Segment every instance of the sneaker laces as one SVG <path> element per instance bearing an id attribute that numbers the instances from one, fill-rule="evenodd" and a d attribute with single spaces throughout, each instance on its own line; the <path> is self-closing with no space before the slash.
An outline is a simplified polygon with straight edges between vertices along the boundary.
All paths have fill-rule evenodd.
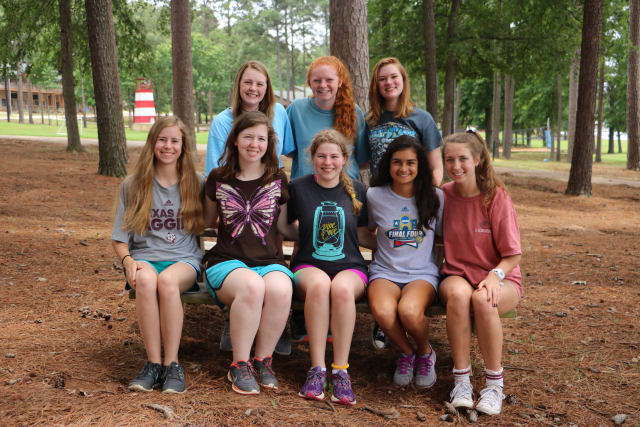
<path id="1" fill-rule="evenodd" d="M 433 362 L 430 356 L 430 352 L 429 355 L 421 356 L 417 356 L 415 360 L 415 364 L 414 365 L 417 370 L 419 375 L 425 376 L 429 374 L 430 371 L 433 366 Z"/>
<path id="2" fill-rule="evenodd" d="M 345 372 L 339 372 L 334 375 L 332 379 L 334 383 L 334 390 L 335 390 L 337 384 L 340 388 L 345 389 L 349 389 L 350 387 L 350 379 L 347 373 Z"/>
<path id="3" fill-rule="evenodd" d="M 473 390 L 472 386 L 470 382 L 463 381 L 456 384 L 450 394 L 450 397 L 452 401 L 458 396 L 461 395 L 467 397 L 471 400 L 473 394 Z"/>
<path id="4" fill-rule="evenodd" d="M 236 366 L 238 369 L 238 373 L 239 377 L 243 380 L 247 380 L 255 377 L 253 369 L 251 365 L 243 361 L 239 362 L 234 363 L 236 364 L 232 364 L 232 366 Z"/>
<path id="5" fill-rule="evenodd" d="M 263 370 L 265 370 L 272 375 L 275 376 L 275 371 L 273 370 L 272 363 L 272 357 L 265 357 L 260 363 L 262 371 Z"/>
<path id="6" fill-rule="evenodd" d="M 176 378 L 182 381 L 184 380 L 184 373 L 179 364 L 173 364 L 173 363 L 167 368 L 166 378 L 176 379 Z"/>
<path id="7" fill-rule="evenodd" d="M 399 357 L 398 357 L 396 361 L 396 365 L 398 370 L 401 374 L 407 374 L 409 369 L 410 368 L 411 368 L 414 363 L 414 356 L 412 355 L 408 355 L 408 356 L 403 354 Z"/>
<path id="8" fill-rule="evenodd" d="M 307 376 L 307 382 L 309 382 L 312 384 L 316 384 L 317 382 L 321 382 L 322 384 L 325 375 L 325 371 L 322 371 L 322 369 L 312 369 L 308 371 Z"/>
<path id="9" fill-rule="evenodd" d="M 161 372 L 162 374 L 162 366 L 151 362 L 150 362 L 145 363 L 145 364 L 140 372 L 136 378 L 140 378 L 145 377 L 150 374 L 155 377 L 159 379 Z"/>
<path id="10" fill-rule="evenodd" d="M 480 400 L 484 402 L 485 400 L 489 406 L 494 407 L 500 404 L 503 399 L 503 395 L 502 390 L 499 386 L 489 386 L 480 391 Z"/>

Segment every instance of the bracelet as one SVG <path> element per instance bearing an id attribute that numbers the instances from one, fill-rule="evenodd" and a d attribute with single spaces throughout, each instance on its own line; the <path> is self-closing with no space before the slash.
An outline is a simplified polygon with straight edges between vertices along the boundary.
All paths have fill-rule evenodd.
<path id="1" fill-rule="evenodd" d="M 124 256 L 121 260 L 121 265 L 123 265 L 124 260 L 128 257 L 132 257 L 130 256 L 132 255 L 128 254 Z"/>
<path id="2" fill-rule="evenodd" d="M 333 363 L 332 362 L 331 366 L 333 369 L 346 370 L 349 368 L 349 363 L 343 366 L 338 366 Z"/>

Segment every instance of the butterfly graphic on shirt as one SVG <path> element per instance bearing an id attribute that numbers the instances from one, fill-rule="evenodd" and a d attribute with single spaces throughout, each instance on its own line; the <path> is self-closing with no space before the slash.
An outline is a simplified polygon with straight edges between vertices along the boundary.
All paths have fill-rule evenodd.
<path id="1" fill-rule="evenodd" d="M 241 190 L 228 184 L 218 183 L 216 190 L 216 198 L 220 204 L 222 215 L 222 220 L 232 238 L 232 244 L 243 232 L 247 224 L 255 236 L 259 238 L 264 246 L 266 246 L 266 237 L 273 223 L 278 206 L 278 200 L 281 196 L 281 180 L 278 179 L 264 186 L 260 187 L 247 199 Z"/>

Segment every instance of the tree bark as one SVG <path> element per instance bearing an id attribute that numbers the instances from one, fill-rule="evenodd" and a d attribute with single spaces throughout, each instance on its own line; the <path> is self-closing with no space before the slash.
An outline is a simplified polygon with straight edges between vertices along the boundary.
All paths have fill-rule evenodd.
<path id="1" fill-rule="evenodd" d="M 195 160 L 197 160 L 197 154 L 195 134 L 193 74 L 192 76 L 192 58 L 190 20 L 190 12 L 189 1 L 183 0 L 171 0 L 171 28 L 172 50 L 173 84 L 172 101 L 173 113 L 183 121 L 190 135 L 192 152 Z"/>
<path id="2" fill-rule="evenodd" d="M 614 154 L 614 131 L 613 127 L 609 127 L 608 149 L 607 153 L 610 154 Z"/>
<path id="3" fill-rule="evenodd" d="M 81 81 L 81 92 L 82 112 L 83 128 L 87 129 L 87 117 L 86 112 L 87 108 L 86 105 L 86 101 L 84 87 L 84 79 L 82 76 Z"/>
<path id="4" fill-rule="evenodd" d="M 605 69 L 604 52 L 602 52 L 600 60 L 599 80 L 598 97 L 598 122 L 596 144 L 596 152 L 595 159 L 596 163 L 602 163 L 602 140 L 603 118 L 604 85 L 605 81 Z"/>
<path id="5" fill-rule="evenodd" d="M 42 87 L 39 87 L 39 102 L 41 117 L 41 124 L 44 124 L 44 96 L 43 92 Z"/>
<path id="6" fill-rule="evenodd" d="M 492 140 L 490 148 L 491 148 L 494 158 L 499 158 L 500 156 L 499 148 L 500 144 L 500 124 L 501 88 L 501 77 L 499 72 L 495 70 L 493 80 L 493 93 L 492 116 Z"/>
<path id="7" fill-rule="evenodd" d="M 568 142 L 567 161 L 570 162 L 572 158 L 573 147 L 575 140 L 575 134 L 576 118 L 578 94 L 578 80 L 577 76 L 579 64 L 579 51 L 577 51 L 571 60 L 569 83 L 569 104 L 568 127 Z"/>
<path id="8" fill-rule="evenodd" d="M 81 144 L 77 119 L 77 111 L 75 97 L 75 83 L 73 73 L 72 31 L 71 9 L 70 0 L 58 0 L 59 12 L 59 20 L 61 39 L 61 51 L 60 55 L 65 117 L 67 132 L 67 151 L 74 151 L 76 152 L 85 151 Z"/>
<path id="9" fill-rule="evenodd" d="M 7 122 L 11 122 L 11 86 L 9 77 L 5 77 L 5 86 L 6 106 Z"/>
<path id="10" fill-rule="evenodd" d="M 24 104 L 23 91 L 22 76 L 20 72 L 17 72 L 17 106 L 19 118 L 19 123 L 24 124 Z"/>
<path id="11" fill-rule="evenodd" d="M 640 0 L 630 0 L 630 16 L 629 29 L 630 45 L 628 58 L 627 75 L 627 133 L 628 137 L 627 158 L 627 168 L 633 170 L 640 170 L 640 61 L 639 51 L 640 47 Z"/>
<path id="12" fill-rule="evenodd" d="M 293 18 L 290 12 L 290 43 L 289 48 L 290 52 L 289 58 L 290 64 L 291 80 L 290 80 L 292 95 L 292 100 L 296 100 L 296 91 L 295 58 L 294 34 L 293 23 Z"/>
<path id="13" fill-rule="evenodd" d="M 457 63 L 457 58 L 452 47 L 456 34 L 456 22 L 460 1 L 458 0 L 452 0 L 450 12 L 448 17 L 447 38 L 447 44 L 448 52 L 445 70 L 444 97 L 444 104 L 442 122 L 442 131 L 443 137 L 448 135 L 452 132 L 454 100 L 456 67 Z"/>
<path id="14" fill-rule="evenodd" d="M 485 109 L 484 123 L 485 135 L 485 140 L 488 145 L 488 148 L 491 152 L 492 148 L 493 136 L 492 126 L 493 124 L 492 109 L 490 106 L 486 106 Z"/>
<path id="15" fill-rule="evenodd" d="M 460 112 L 462 93 L 462 83 L 461 81 L 456 84 L 455 106 L 454 111 L 454 120 L 453 127 L 455 133 L 461 129 L 459 121 L 460 117 Z"/>
<path id="16" fill-rule="evenodd" d="M 505 90 L 504 101 L 505 108 L 504 115 L 503 151 L 503 155 L 505 159 L 511 159 L 511 149 L 513 141 L 513 134 L 512 130 L 513 120 L 513 103 L 515 83 L 513 78 L 510 74 L 505 74 L 504 89 Z"/>
<path id="17" fill-rule="evenodd" d="M 556 87 L 557 91 L 557 117 L 556 124 L 557 134 L 556 157 L 555 161 L 560 161 L 561 159 L 562 121 L 562 77 L 559 73 L 557 76 L 557 83 Z"/>
<path id="18" fill-rule="evenodd" d="M 111 0 L 85 0 L 94 88 L 99 145 L 99 162 L 98 173 L 102 175 L 122 177 L 126 176 L 127 151 L 122 112 L 123 110 L 118 73 L 117 52 Z"/>
<path id="19" fill-rule="evenodd" d="M 275 25 L 276 33 L 276 51 L 277 61 L 279 88 L 279 96 L 282 101 L 283 95 L 283 79 L 282 75 L 281 54 L 279 26 L 279 24 L 277 21 Z M 279 17 L 278 0 L 274 0 L 274 10 L 278 12 Z"/>
<path id="20" fill-rule="evenodd" d="M 28 109 L 29 120 L 29 124 L 34 124 L 33 115 L 33 94 L 31 80 L 27 78 L 28 98 L 29 100 L 27 105 Z"/>
<path id="21" fill-rule="evenodd" d="M 345 65 L 350 72 L 353 82 L 353 91 L 356 102 L 364 112 L 368 109 L 369 70 L 367 8 L 366 0 L 354 0 L 350 1 L 330 0 L 330 48 L 331 54 L 339 58 Z"/>
<path id="22" fill-rule="evenodd" d="M 597 80 L 598 57 L 601 34 L 603 4 L 602 0 L 585 0 L 582 35 L 580 69 L 575 141 L 568 184 L 565 194 L 576 195 L 591 195 L 592 157 L 593 152 L 595 99 Z"/>
<path id="23" fill-rule="evenodd" d="M 426 100 L 426 108 L 433 118 L 436 123 L 438 123 L 438 91 L 436 54 L 437 50 L 436 41 L 435 21 L 434 4 L 434 0 L 423 0 L 423 19 L 425 46 L 425 52 Z"/>

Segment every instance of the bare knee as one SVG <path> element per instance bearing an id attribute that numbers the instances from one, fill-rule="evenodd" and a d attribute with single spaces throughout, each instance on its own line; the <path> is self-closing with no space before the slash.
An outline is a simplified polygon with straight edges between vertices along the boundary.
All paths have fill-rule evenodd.
<path id="1" fill-rule="evenodd" d="M 158 294 L 160 299 L 165 299 L 180 298 L 180 293 L 179 288 L 177 283 L 169 277 L 165 276 L 161 274 L 158 278 L 157 283 L 158 290 Z"/>
<path id="2" fill-rule="evenodd" d="M 263 280 L 260 276 L 256 276 L 247 279 L 238 293 L 238 297 L 239 297 L 246 303 L 252 306 L 260 307 L 263 304 L 265 292 L 265 285 Z"/>
<path id="3" fill-rule="evenodd" d="M 348 283 L 338 282 L 334 282 L 331 286 L 331 300 L 332 304 L 336 304 L 353 303 L 355 300 L 353 289 Z"/>
<path id="4" fill-rule="evenodd" d="M 425 319 L 424 313 L 424 309 L 413 301 L 400 300 L 398 307 L 398 315 L 403 325 L 407 326 L 410 325 L 417 325 Z"/>
<path id="5" fill-rule="evenodd" d="M 331 282 L 326 278 L 319 277 L 310 279 L 306 286 L 306 295 L 311 298 L 312 301 L 315 298 L 324 298 L 328 297 L 331 290 Z"/>
<path id="6" fill-rule="evenodd" d="M 267 299 L 284 303 L 290 301 L 292 296 L 293 289 L 291 285 L 290 280 L 288 283 L 283 281 L 284 282 L 269 283 L 269 285 L 265 287 L 265 299 Z"/>
<path id="7" fill-rule="evenodd" d="M 471 302 L 475 318 L 476 317 L 480 317 L 488 315 L 496 311 L 496 308 L 491 305 L 491 300 L 487 298 L 487 294 L 484 290 L 480 292 L 474 292 L 471 298 Z"/>
<path id="8" fill-rule="evenodd" d="M 155 296 L 158 289 L 158 276 L 154 273 L 150 271 L 146 271 L 144 270 L 139 270 L 136 274 L 136 284 L 135 288 L 137 296 Z"/>
<path id="9" fill-rule="evenodd" d="M 389 301 L 381 302 L 380 301 L 374 302 L 370 301 L 370 308 L 373 315 L 377 322 L 382 325 L 388 325 L 392 324 L 395 319 L 397 315 L 397 305 L 393 302 Z"/>

